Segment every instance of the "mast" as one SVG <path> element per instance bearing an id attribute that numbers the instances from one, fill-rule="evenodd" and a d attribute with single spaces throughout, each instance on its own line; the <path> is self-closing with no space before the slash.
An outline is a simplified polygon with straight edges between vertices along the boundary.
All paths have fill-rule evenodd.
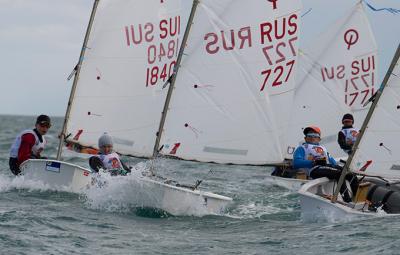
<path id="1" fill-rule="evenodd" d="M 184 51 L 188 38 L 195 14 L 197 7 L 199 3 L 199 0 L 193 0 L 193 2 L 187 26 L 186 27 L 182 42 L 178 56 L 176 64 L 176 67 L 172 76 L 171 82 L 168 90 L 162 114 L 155 144 L 153 151 L 153 157 L 154 159 L 157 155 L 159 150 L 159 146 L 162 135 L 163 130 L 166 119 L 167 113 L 171 99 L 172 94 L 175 84 L 177 75 L 179 70 L 183 55 Z"/>
<path id="2" fill-rule="evenodd" d="M 353 148 L 354 148 L 345 165 L 342 171 L 338 184 L 331 201 L 334 203 L 336 202 L 339 191 L 345 179 L 346 174 L 350 171 L 349 168 L 351 164 L 354 157 L 356 151 L 368 126 L 368 124 L 376 107 L 385 87 L 386 87 L 387 83 L 389 79 L 392 74 L 393 70 L 397 63 L 399 59 L 400 55 L 400 44 L 399 44 L 393 59 L 389 68 L 386 74 L 381 87 L 376 93 L 375 97 L 371 106 L 364 121 L 359 134 Z"/>
<path id="3" fill-rule="evenodd" d="M 70 95 L 64 120 L 59 142 L 57 156 L 57 160 L 60 160 L 63 143 L 65 136 L 66 129 L 73 101 L 80 72 L 83 59 L 85 54 L 90 33 L 94 19 L 97 8 L 98 5 L 100 0 L 94 0 L 93 6 L 88 26 L 86 32 L 81 52 L 78 63 L 75 68 L 76 69 L 76 73 L 74 77 L 73 85 L 72 86 Z"/>

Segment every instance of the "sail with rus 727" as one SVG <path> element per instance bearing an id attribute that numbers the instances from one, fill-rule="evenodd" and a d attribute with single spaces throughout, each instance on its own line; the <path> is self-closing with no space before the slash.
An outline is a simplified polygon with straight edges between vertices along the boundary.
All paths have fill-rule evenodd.
<path id="1" fill-rule="evenodd" d="M 172 155 L 183 159 L 207 162 L 242 164 L 266 164 L 281 163 L 285 157 L 284 138 L 293 99 L 294 79 L 296 73 L 299 24 L 301 5 L 300 1 L 272 1 L 258 0 L 242 1 L 224 0 L 220 1 L 206 0 L 199 3 L 180 67 L 171 99 L 160 144 L 164 145 L 161 154 Z"/>

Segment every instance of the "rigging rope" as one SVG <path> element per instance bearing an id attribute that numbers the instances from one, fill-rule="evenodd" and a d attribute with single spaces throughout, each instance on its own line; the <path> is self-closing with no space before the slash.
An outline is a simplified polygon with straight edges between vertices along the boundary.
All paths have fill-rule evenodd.
<path id="1" fill-rule="evenodd" d="M 400 10 L 398 9 L 388 7 L 380 8 L 376 8 L 374 7 L 365 0 L 362 1 L 373 11 L 377 12 L 381 11 L 385 11 L 389 12 L 393 14 L 399 14 L 400 12 Z"/>

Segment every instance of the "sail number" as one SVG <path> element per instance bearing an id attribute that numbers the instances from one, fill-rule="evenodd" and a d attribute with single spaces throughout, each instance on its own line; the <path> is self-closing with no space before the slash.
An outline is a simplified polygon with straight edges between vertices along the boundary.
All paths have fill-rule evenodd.
<path id="1" fill-rule="evenodd" d="M 126 25 L 123 30 L 126 46 L 132 49 L 136 49 L 147 56 L 143 59 L 147 58 L 147 62 L 145 82 L 145 87 L 153 86 L 162 81 L 167 81 L 174 71 L 179 50 L 181 29 L 181 16 L 165 17 L 157 23 L 147 22 L 136 24 Z M 162 0 L 161 3 L 165 3 Z"/>
<path id="2" fill-rule="evenodd" d="M 169 41 L 165 46 L 162 42 L 157 45 L 154 44 L 149 46 L 147 54 L 149 67 L 146 70 L 146 88 L 150 85 L 156 85 L 159 80 L 165 82 L 173 73 L 179 49 L 179 38 Z M 173 60 L 166 63 L 164 63 L 169 60 Z"/>
<path id="3" fill-rule="evenodd" d="M 160 67 L 156 65 L 149 67 L 146 70 L 146 88 L 150 85 L 156 85 L 158 81 L 161 81 L 166 82 L 169 77 L 173 74 L 174 68 L 176 64 L 175 60 L 169 63 L 166 63 Z"/>
<path id="4" fill-rule="evenodd" d="M 272 82 L 272 87 L 281 85 L 283 82 L 287 82 L 292 72 L 293 67 L 295 63 L 295 60 L 291 60 L 286 63 L 285 66 L 280 65 L 275 67 L 272 71 L 272 69 L 263 70 L 260 74 L 264 76 L 264 80 L 262 85 L 260 91 L 263 91 L 270 80 L 274 80 Z"/>
<path id="5" fill-rule="evenodd" d="M 375 93 L 374 83 L 375 79 L 375 72 L 364 74 L 360 76 L 355 76 L 349 79 L 345 79 L 345 103 L 349 106 L 353 106 L 357 100 L 361 106 L 362 105 L 367 102 L 365 101 L 369 98 Z"/>
<path id="6" fill-rule="evenodd" d="M 369 55 L 365 55 L 352 61 L 351 63 L 343 63 L 331 66 L 321 66 L 320 70 L 322 82 L 332 82 L 343 84 L 344 92 L 344 100 L 346 105 L 358 108 L 364 108 L 363 104 L 375 93 L 376 69 L 375 61 L 376 53 Z"/>
<path id="7" fill-rule="evenodd" d="M 179 44 L 179 38 L 174 39 L 176 40 L 171 40 L 167 43 L 166 47 L 163 43 L 159 43 L 158 45 L 154 45 L 154 44 L 149 46 L 147 51 L 148 61 L 149 64 L 153 64 L 158 60 L 160 63 L 163 59 L 164 58 L 171 59 L 175 57 L 177 57 Z"/>
<path id="8" fill-rule="evenodd" d="M 291 76 L 294 64 L 295 64 L 295 59 L 288 60 L 286 56 L 290 54 L 290 58 L 296 56 L 296 49 L 294 46 L 294 42 L 298 40 L 297 36 L 289 39 L 287 42 L 281 41 L 275 46 L 274 45 L 270 45 L 263 48 L 263 52 L 266 59 L 269 65 L 274 67 L 268 69 L 262 70 L 261 73 L 263 80 L 260 91 L 263 91 L 270 82 L 272 87 L 279 86 L 288 81 Z M 284 53 L 289 49 L 290 53 Z"/>
<path id="9" fill-rule="evenodd" d="M 263 91 L 269 83 L 272 88 L 288 82 L 292 75 L 296 60 L 297 48 L 295 44 L 298 39 L 297 35 L 298 27 L 298 17 L 296 13 L 287 16 L 283 16 L 271 21 L 265 21 L 255 26 L 246 26 L 238 28 L 233 28 L 216 32 L 214 31 L 204 34 L 204 40 L 205 44 L 204 48 L 205 52 L 211 56 L 219 56 L 230 51 L 236 51 L 236 52 L 248 50 L 255 47 L 261 46 L 262 51 L 261 56 L 263 55 L 267 63 L 267 69 L 264 65 L 260 67 L 263 79 L 260 90 Z M 244 61 L 253 61 L 260 56 L 259 52 L 254 53 L 250 52 L 249 58 L 245 57 Z M 277 0 L 272 1 L 270 1 L 276 9 Z"/>

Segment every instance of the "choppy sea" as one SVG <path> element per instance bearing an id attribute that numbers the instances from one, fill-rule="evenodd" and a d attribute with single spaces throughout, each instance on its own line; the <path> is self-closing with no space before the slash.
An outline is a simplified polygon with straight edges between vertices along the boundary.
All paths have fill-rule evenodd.
<path id="1" fill-rule="evenodd" d="M 12 175 L 8 168 L 9 149 L 16 135 L 24 129 L 33 127 L 35 116 L 0 116 L 0 254 L 324 254 L 400 254 L 400 218 L 346 219 L 339 221 L 307 222 L 302 219 L 298 195 L 276 186 L 267 181 L 272 169 L 264 167 L 221 165 L 190 162 L 168 159 L 157 159 L 157 174 L 191 184 L 200 179 L 204 180 L 200 187 L 213 192 L 232 197 L 234 201 L 225 214 L 219 216 L 191 215 L 174 216 L 152 209 L 143 209 L 131 199 L 125 199 L 127 190 L 133 194 L 135 190 L 121 184 L 121 189 L 107 190 L 105 194 L 100 190 L 94 194 L 77 194 L 53 191 L 37 183 L 25 183 Z M 44 154 L 50 158 L 55 157 L 58 143 L 57 134 L 61 131 L 62 118 L 53 118 L 53 126 L 46 137 L 49 143 Z M 87 159 L 72 155 L 63 158 L 67 161 L 87 167 Z M 131 165 L 147 163 L 143 159 L 125 158 L 126 162 Z"/>

